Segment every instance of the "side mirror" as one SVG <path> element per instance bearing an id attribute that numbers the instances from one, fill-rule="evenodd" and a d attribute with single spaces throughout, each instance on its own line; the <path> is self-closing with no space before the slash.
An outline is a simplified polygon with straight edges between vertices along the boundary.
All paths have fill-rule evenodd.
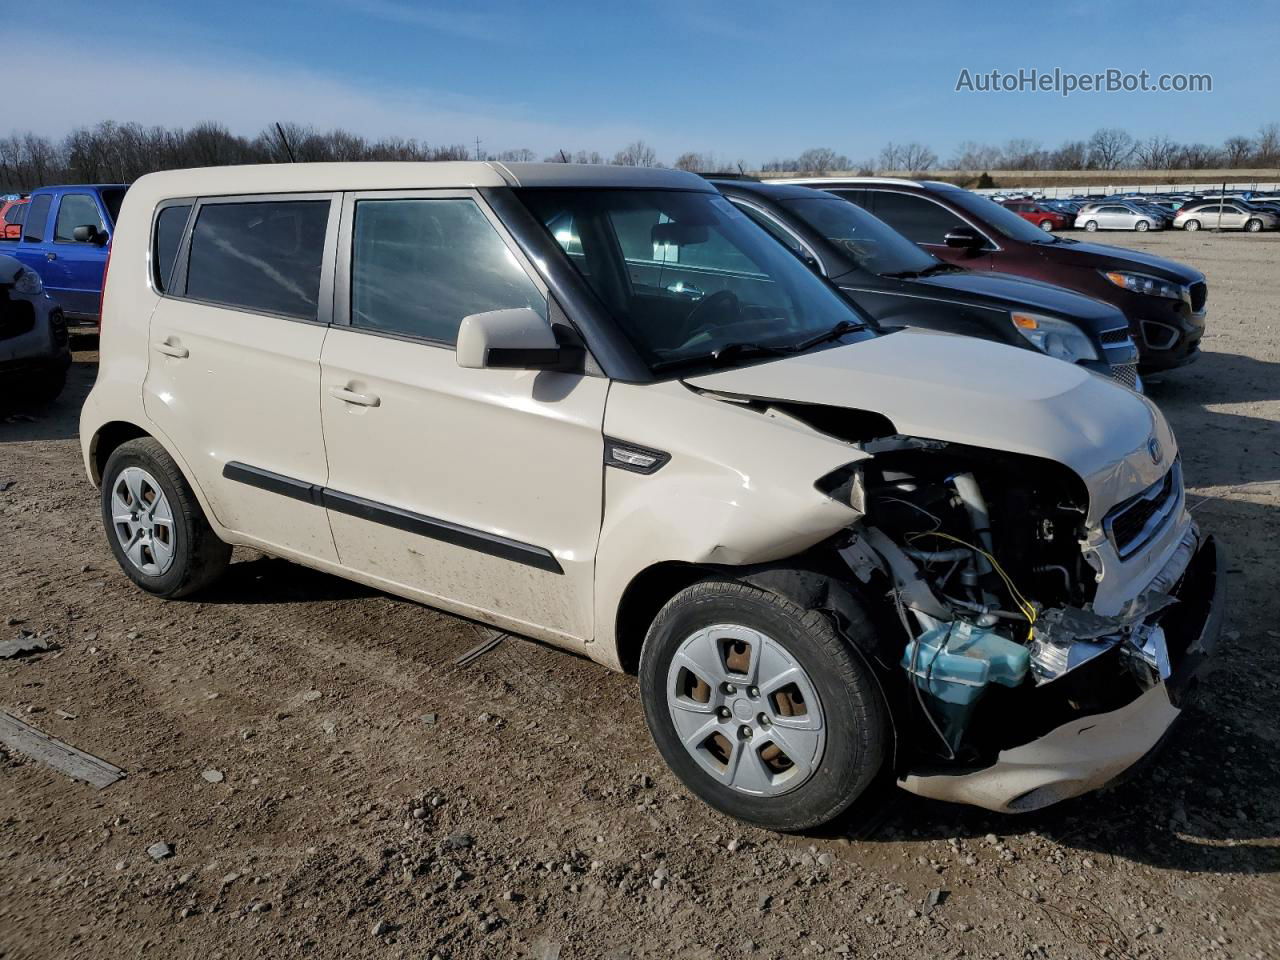
<path id="1" fill-rule="evenodd" d="M 101 246 L 106 244 L 108 237 L 106 233 L 94 225 L 81 225 L 74 228 L 73 233 L 73 239 L 77 242 L 89 242 Z"/>
<path id="2" fill-rule="evenodd" d="M 972 227 L 964 225 L 953 228 L 944 237 L 944 242 L 948 247 L 973 250 L 982 247 L 986 239 Z"/>
<path id="3" fill-rule="evenodd" d="M 456 361 L 460 367 L 476 369 L 511 369 L 568 371 L 579 367 L 584 354 L 580 347 L 560 343 L 550 323 L 533 309 L 522 307 L 469 315 L 461 322 L 456 347 Z"/>

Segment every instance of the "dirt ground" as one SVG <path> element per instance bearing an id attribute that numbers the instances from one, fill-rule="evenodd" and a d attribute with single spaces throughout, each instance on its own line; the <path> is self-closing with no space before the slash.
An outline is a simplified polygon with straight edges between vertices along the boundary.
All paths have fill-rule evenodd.
<path id="1" fill-rule="evenodd" d="M 650 746 L 634 679 L 526 641 L 510 639 L 464 668 L 453 661 L 486 636 L 476 625 L 277 560 L 239 550 L 228 578 L 200 601 L 164 602 L 144 596 L 118 571 L 106 544 L 76 441 L 78 409 L 95 376 L 95 354 L 78 352 L 71 385 L 55 407 L 0 418 L 0 641 L 28 629 L 57 643 L 57 651 L 0 662 L 0 708 L 126 770 L 128 777 L 101 791 L 0 749 L 0 958 L 114 957 L 679 958 L 834 956 L 960 958 L 1270 958 L 1280 955 L 1280 654 L 1280 237 L 1169 233 L 1103 238 L 1168 255 L 1202 268 L 1210 284 L 1209 332 L 1201 361 L 1148 387 L 1178 430 L 1195 516 L 1230 549 L 1229 622 L 1204 694 L 1158 762 L 1116 788 L 1036 814 L 1006 818 L 893 793 L 891 815 L 866 837 L 852 828 L 806 837 L 772 835 L 730 822 L 688 795 Z M 146 850 L 163 840 L 173 855 L 156 863 Z"/>

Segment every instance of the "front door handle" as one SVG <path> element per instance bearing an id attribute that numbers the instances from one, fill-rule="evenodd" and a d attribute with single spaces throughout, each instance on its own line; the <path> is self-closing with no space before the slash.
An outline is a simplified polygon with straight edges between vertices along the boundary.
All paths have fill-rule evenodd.
<path id="1" fill-rule="evenodd" d="M 368 407 L 380 407 L 380 398 L 375 395 L 356 392 L 344 387 L 332 387 L 329 391 L 330 395 L 338 399 L 351 404 Z"/>
<path id="2" fill-rule="evenodd" d="M 153 345 L 155 350 L 164 355 L 180 359 L 186 359 L 189 355 L 189 349 L 182 346 L 165 341 L 160 341 Z"/>
<path id="3" fill-rule="evenodd" d="M 52 261 L 57 259 L 57 254 L 52 251 L 46 251 L 45 256 L 48 261 Z"/>

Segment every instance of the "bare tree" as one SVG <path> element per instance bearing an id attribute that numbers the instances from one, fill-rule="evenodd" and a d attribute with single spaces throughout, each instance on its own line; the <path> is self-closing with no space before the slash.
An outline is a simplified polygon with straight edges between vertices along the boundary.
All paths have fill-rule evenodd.
<path id="1" fill-rule="evenodd" d="M 1254 143 L 1250 138 L 1243 136 L 1234 136 L 1229 138 L 1224 142 L 1223 153 L 1226 166 L 1234 168 L 1249 166 L 1248 165 L 1254 153 Z"/>
<path id="2" fill-rule="evenodd" d="M 1170 169 L 1176 164 L 1179 147 L 1174 141 L 1164 135 L 1153 135 L 1136 147 L 1134 155 L 1136 162 L 1140 168 L 1151 170 L 1165 170 Z"/>
<path id="3" fill-rule="evenodd" d="M 795 161 L 793 169 L 802 172 L 820 174 L 849 168 L 850 162 L 848 158 L 828 147 L 810 148 L 803 151 Z"/>
<path id="4" fill-rule="evenodd" d="M 1210 145 L 1201 143 L 1182 145 L 1177 161 L 1177 167 L 1185 169 L 1208 169 L 1220 167 L 1223 161 L 1222 153 L 1219 149 Z"/>
<path id="5" fill-rule="evenodd" d="M 1134 139 L 1128 132 L 1121 128 L 1101 128 L 1094 133 L 1088 142 L 1087 164 L 1090 169 L 1107 170 L 1118 169 L 1125 165 L 1133 154 L 1136 146 Z"/>
<path id="6" fill-rule="evenodd" d="M 979 143 L 972 141 L 963 141 L 956 149 L 952 156 L 950 164 L 953 169 L 971 171 L 986 170 L 996 166 L 1000 159 L 1001 151 L 993 145 Z"/>
<path id="7" fill-rule="evenodd" d="M 1262 167 L 1280 166 L 1280 123 L 1273 122 L 1260 127 L 1255 146 L 1256 162 Z"/>
<path id="8" fill-rule="evenodd" d="M 1081 170 L 1085 168 L 1088 148 L 1086 142 L 1077 140 L 1064 142 L 1057 150 L 1051 152 L 1048 162 L 1049 169 L 1068 170 Z"/>
<path id="9" fill-rule="evenodd" d="M 528 162 L 533 161 L 536 157 L 535 152 L 527 148 L 521 148 L 502 151 L 497 155 L 496 159 L 500 161 L 513 162 Z"/>
<path id="10" fill-rule="evenodd" d="M 656 152 L 642 140 L 638 140 L 631 143 L 616 153 L 613 162 L 618 165 L 629 166 L 651 167 L 658 166 Z"/>

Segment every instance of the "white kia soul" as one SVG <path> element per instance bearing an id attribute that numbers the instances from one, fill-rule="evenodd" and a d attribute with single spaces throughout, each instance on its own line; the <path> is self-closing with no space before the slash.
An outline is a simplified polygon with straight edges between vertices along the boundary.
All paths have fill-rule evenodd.
<path id="1" fill-rule="evenodd" d="M 80 424 L 88 475 L 100 486 L 105 532 L 124 572 L 147 592 L 177 598 L 204 588 L 226 568 L 232 544 L 242 544 L 637 672 L 656 747 L 688 787 L 719 810 L 758 825 L 796 831 L 840 816 L 874 783 L 894 781 L 912 792 L 1007 811 L 1031 810 L 1103 785 L 1156 746 L 1180 712 L 1222 624 L 1219 552 L 1187 514 L 1175 438 L 1157 408 L 1139 395 L 1070 364 L 980 340 L 917 332 L 876 333 L 840 295 L 697 176 L 651 169 L 482 163 L 308 164 L 176 171 L 143 177 L 128 192 L 117 224 L 104 302 L 100 371 Z"/>

